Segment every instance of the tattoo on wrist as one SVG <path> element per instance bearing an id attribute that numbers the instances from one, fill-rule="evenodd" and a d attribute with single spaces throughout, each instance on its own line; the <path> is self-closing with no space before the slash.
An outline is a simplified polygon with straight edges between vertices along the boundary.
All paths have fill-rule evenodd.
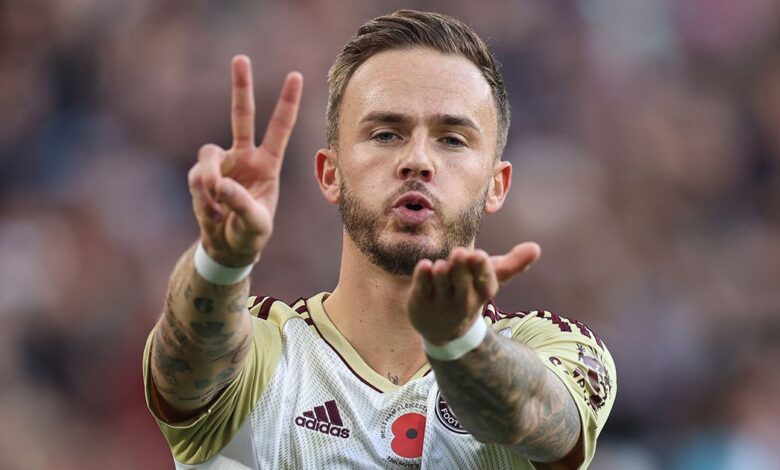
<path id="1" fill-rule="evenodd" d="M 244 281 L 233 285 L 228 285 L 212 284 L 212 290 L 215 295 L 219 296 L 223 296 L 228 294 L 234 290 L 239 286 L 247 285 L 248 281 Z"/>

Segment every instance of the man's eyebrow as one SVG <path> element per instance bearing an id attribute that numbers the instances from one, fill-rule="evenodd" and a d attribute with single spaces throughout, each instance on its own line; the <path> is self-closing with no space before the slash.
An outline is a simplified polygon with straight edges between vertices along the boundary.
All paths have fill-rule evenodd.
<path id="1" fill-rule="evenodd" d="M 437 114 L 432 117 L 431 121 L 435 123 L 440 124 L 451 126 L 468 127 L 478 132 L 482 131 L 481 130 L 478 125 L 471 119 L 465 116 L 460 115 L 442 114 Z"/>
<path id="2" fill-rule="evenodd" d="M 434 124 L 470 128 L 480 133 L 481 129 L 473 120 L 468 117 L 460 115 L 444 114 L 434 114 L 428 121 Z M 409 116 L 404 114 L 391 112 L 377 111 L 368 114 L 361 119 L 360 123 L 373 122 L 378 123 L 399 124 L 408 123 L 414 120 Z"/>
<path id="3" fill-rule="evenodd" d="M 360 123 L 372 122 L 381 123 L 388 123 L 393 124 L 406 123 L 411 121 L 410 117 L 403 114 L 390 112 L 376 111 L 378 112 L 372 112 L 368 114 L 360 120 Z"/>

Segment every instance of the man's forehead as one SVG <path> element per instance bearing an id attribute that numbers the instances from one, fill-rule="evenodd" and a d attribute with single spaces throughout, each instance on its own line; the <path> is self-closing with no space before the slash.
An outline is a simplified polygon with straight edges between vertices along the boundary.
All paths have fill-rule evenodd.
<path id="1" fill-rule="evenodd" d="M 461 56 L 442 53 L 428 49 L 411 49 L 386 51 L 371 57 L 356 70 L 346 88 L 342 104 L 344 114 L 351 114 L 351 120 L 362 120 L 369 115 L 379 113 L 397 114 L 428 121 L 441 116 L 454 116 L 466 118 L 475 123 L 484 131 L 495 126 L 496 111 L 491 88 L 477 67 L 467 59 Z M 486 126 L 488 120 L 493 123 Z"/>

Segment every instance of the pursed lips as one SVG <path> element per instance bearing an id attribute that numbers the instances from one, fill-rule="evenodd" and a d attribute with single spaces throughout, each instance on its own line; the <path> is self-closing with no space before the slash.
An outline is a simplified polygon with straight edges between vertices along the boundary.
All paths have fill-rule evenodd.
<path id="1" fill-rule="evenodd" d="M 418 210 L 427 209 L 433 211 L 433 206 L 430 200 L 423 194 L 417 191 L 410 191 L 397 198 L 395 202 L 392 204 L 392 208 L 395 209 L 403 206 L 408 208 L 411 210 Z"/>
<path id="2" fill-rule="evenodd" d="M 398 218 L 403 224 L 415 226 L 420 225 L 434 214 L 433 206 L 430 200 L 424 195 L 417 191 L 410 191 L 397 198 L 392 205 L 392 210 Z"/>

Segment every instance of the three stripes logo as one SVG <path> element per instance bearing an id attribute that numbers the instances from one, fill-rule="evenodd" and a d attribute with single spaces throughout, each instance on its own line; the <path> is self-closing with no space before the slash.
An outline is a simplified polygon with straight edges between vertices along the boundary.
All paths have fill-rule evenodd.
<path id="1" fill-rule="evenodd" d="M 324 403 L 324 406 L 317 406 L 312 410 L 303 412 L 302 416 L 297 416 L 294 421 L 296 425 L 310 430 L 337 437 L 346 439 L 350 437 L 350 430 L 345 428 L 342 420 L 335 400 L 331 400 Z"/>

